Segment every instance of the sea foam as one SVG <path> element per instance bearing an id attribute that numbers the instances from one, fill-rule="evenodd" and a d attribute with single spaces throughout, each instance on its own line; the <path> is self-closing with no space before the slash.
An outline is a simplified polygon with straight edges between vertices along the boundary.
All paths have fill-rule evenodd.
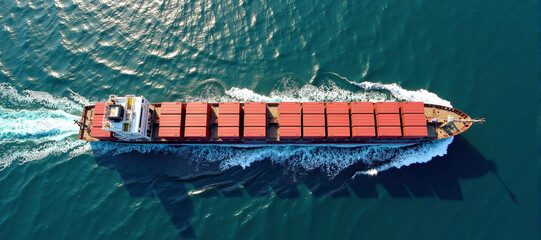
<path id="1" fill-rule="evenodd" d="M 342 170 L 355 164 L 362 167 L 357 174 L 374 174 L 392 168 L 399 168 L 413 164 L 428 162 L 434 157 L 445 155 L 452 138 L 413 145 L 336 145 L 314 146 L 296 145 L 255 147 L 257 146 L 186 146 L 182 147 L 153 144 L 144 145 L 140 144 L 96 143 L 92 145 L 73 138 L 79 128 L 71 122 L 78 117 L 67 112 L 81 111 L 83 105 L 90 103 L 87 99 L 71 91 L 70 99 L 55 97 L 47 93 L 24 90 L 21 94 L 8 84 L 0 84 L 1 90 L 7 90 L 0 96 L 1 100 L 17 107 L 27 107 L 36 102 L 42 107 L 35 110 L 19 110 L 1 109 L 0 113 L 21 124 L 7 124 L 5 129 L 0 129 L 0 141 L 3 146 L 31 142 L 33 147 L 10 148 L 3 156 L 0 169 L 7 167 L 13 162 L 22 163 L 46 158 L 51 155 L 67 154 L 69 158 L 85 154 L 91 154 L 98 156 L 108 153 L 115 155 L 136 151 L 142 153 L 166 153 L 177 154 L 179 158 L 188 156 L 195 164 L 216 163 L 224 170 L 234 167 L 248 168 L 256 161 L 268 160 L 275 164 L 282 166 L 291 172 L 319 170 L 331 178 L 339 174 Z M 297 101 L 305 102 L 311 101 L 419 101 L 448 106 L 452 106 L 449 102 L 426 90 L 406 90 L 395 84 L 386 84 L 366 82 L 356 83 L 345 79 L 351 85 L 347 90 L 334 84 L 319 86 L 308 84 L 301 87 L 276 90 L 267 95 L 257 93 L 249 89 L 232 87 L 217 99 L 223 101 L 262 101 L 266 102 Z M 206 100 L 204 95 L 198 100 Z M 22 123 L 26 127 L 19 127 Z"/>
<path id="2" fill-rule="evenodd" d="M 23 110 L 19 111 L 8 109 L 0 108 L 0 143 L 11 142 L 19 142 L 32 141 L 36 142 L 47 141 L 58 141 L 70 136 L 78 133 L 78 127 L 74 124 L 74 120 L 78 119 L 79 117 L 65 112 L 61 110 L 39 109 L 40 110 Z"/>
<path id="3" fill-rule="evenodd" d="M 17 110 L 25 108 L 42 107 L 49 109 L 54 109 L 61 110 L 72 113 L 80 113 L 82 109 L 81 106 L 90 102 L 87 99 L 72 91 L 71 94 L 72 99 L 68 99 L 67 97 L 56 97 L 49 93 L 41 91 L 24 90 L 20 92 L 9 83 L 0 83 L 0 104 L 4 107 L 12 107 Z"/>
<path id="4" fill-rule="evenodd" d="M 71 90 L 70 98 L 66 97 L 56 97 L 49 93 L 45 92 L 26 90 L 20 92 L 14 87 L 7 83 L 0 83 L 0 146 L 3 150 L 0 154 L 0 170 L 4 169 L 15 162 L 20 164 L 31 161 L 40 160 L 50 156 L 54 156 L 68 153 L 72 156 L 71 152 L 80 148 L 87 143 L 75 139 L 74 135 L 78 134 L 79 128 L 74 124 L 74 120 L 78 119 L 84 104 L 88 104 L 90 101 Z M 80 154 L 84 153 L 79 150 Z"/>
<path id="5" fill-rule="evenodd" d="M 92 149 L 94 155 L 101 155 L 106 153 L 121 154 L 133 151 L 144 153 L 158 152 L 176 154 L 180 157 L 189 156 L 191 160 L 197 163 L 205 163 L 209 162 L 218 163 L 223 170 L 235 167 L 247 168 L 257 161 L 268 160 L 293 172 L 320 170 L 330 178 L 335 177 L 344 169 L 355 164 L 365 167 L 359 170 L 359 174 L 374 174 L 392 168 L 399 168 L 413 164 L 426 162 L 437 156 L 444 156 L 447 152 L 447 146 L 454 140 L 451 138 L 443 140 L 413 145 L 336 145 L 316 146 L 296 145 L 259 147 L 255 146 L 189 146 L 181 147 L 158 145 L 140 145 L 124 144 L 120 146 L 111 143 L 95 144 Z M 436 94 L 423 90 L 412 91 L 404 89 L 395 84 L 368 83 L 370 82 L 357 83 L 347 80 L 354 90 L 341 88 L 334 84 L 324 86 L 306 85 L 299 88 L 291 88 L 272 91 L 269 95 L 257 93 L 250 89 L 234 87 L 226 91 L 224 95 L 216 99 L 216 96 L 209 96 L 212 100 L 245 102 L 250 101 L 276 102 L 287 101 L 299 101 L 303 102 L 314 101 L 421 101 L 428 103 L 451 106 L 449 102 L 440 98 Z M 211 101 L 205 95 L 193 99 L 201 101 Z"/>

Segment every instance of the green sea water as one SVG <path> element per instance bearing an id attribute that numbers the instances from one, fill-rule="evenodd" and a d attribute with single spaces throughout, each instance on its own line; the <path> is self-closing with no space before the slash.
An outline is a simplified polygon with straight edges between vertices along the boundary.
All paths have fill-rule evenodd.
<path id="1" fill-rule="evenodd" d="M 20 1 L 0 0 L 0 235 L 0 239 L 430 239 L 541 239 L 540 182 L 541 92 L 540 1 L 421 1 L 160 1 Z M 77 128 L 72 121 L 80 116 L 82 106 L 107 99 L 109 95 L 141 94 L 153 102 L 202 100 L 209 101 L 354 101 L 415 100 L 450 105 L 474 117 L 486 117 L 486 124 L 476 125 L 455 139 L 407 147 L 281 147 L 249 148 L 136 146 L 119 144 L 91 144 L 76 140 Z M 376 168 L 379 172 L 375 177 L 361 172 Z"/>

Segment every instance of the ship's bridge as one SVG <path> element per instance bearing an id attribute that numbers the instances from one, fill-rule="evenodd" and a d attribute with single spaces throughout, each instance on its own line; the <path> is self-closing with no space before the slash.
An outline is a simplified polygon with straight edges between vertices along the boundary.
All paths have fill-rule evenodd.
<path id="1" fill-rule="evenodd" d="M 124 97 L 119 97 L 115 95 L 110 95 L 109 100 L 110 104 L 107 106 L 106 113 L 103 120 L 103 129 L 107 131 L 112 132 L 115 137 L 122 140 L 151 140 L 152 132 L 152 128 L 150 127 L 151 105 L 143 96 L 128 95 Z"/>

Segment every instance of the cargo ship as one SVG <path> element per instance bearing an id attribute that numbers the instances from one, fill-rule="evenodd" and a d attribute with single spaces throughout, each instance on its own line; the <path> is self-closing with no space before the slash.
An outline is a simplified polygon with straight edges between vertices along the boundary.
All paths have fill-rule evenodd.
<path id="1" fill-rule="evenodd" d="M 76 121 L 80 128 L 78 139 L 86 141 L 102 141 L 132 143 L 175 144 L 183 145 L 196 144 L 220 144 L 233 145 L 244 144 L 263 145 L 286 144 L 409 144 L 446 138 L 455 136 L 465 131 L 476 122 L 482 123 L 485 119 L 473 119 L 463 112 L 450 107 L 418 102 L 283 102 L 276 103 L 256 102 L 221 102 L 217 103 L 199 102 L 173 102 L 151 103 L 142 96 L 129 95 L 121 97 L 112 94 L 107 102 L 101 102 L 84 107 L 81 119 Z"/>

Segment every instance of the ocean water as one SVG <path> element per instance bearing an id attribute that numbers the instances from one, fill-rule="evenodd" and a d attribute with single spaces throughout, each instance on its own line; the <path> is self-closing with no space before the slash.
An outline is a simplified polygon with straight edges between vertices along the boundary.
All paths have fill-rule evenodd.
<path id="1" fill-rule="evenodd" d="M 392 1 L 92 1 L 0 1 L 0 225 L 0 239 L 488 239 L 541 239 L 541 150 L 541 97 L 540 5 L 538 1 Z M 486 117 L 487 123 L 474 126 L 456 138 L 410 146 L 323 146 L 223 147 L 196 146 L 182 147 L 78 142 L 75 120 L 80 117 L 82 106 L 107 99 L 110 94 L 122 95 L 131 94 L 142 95 L 153 102 L 172 101 L 395 101 L 413 100 L 452 106 L 474 117 Z"/>

